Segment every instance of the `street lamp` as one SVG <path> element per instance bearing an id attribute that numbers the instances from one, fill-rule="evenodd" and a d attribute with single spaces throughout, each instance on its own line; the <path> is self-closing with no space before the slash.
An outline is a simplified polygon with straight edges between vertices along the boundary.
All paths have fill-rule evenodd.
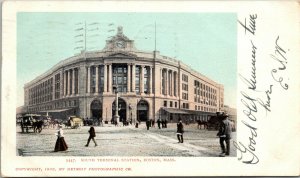
<path id="1" fill-rule="evenodd" d="M 115 110 L 114 121 L 117 122 L 118 126 L 119 124 L 119 116 L 118 112 L 119 110 L 118 97 L 118 93 L 117 86 L 113 86 L 113 90 L 115 91 Z"/>

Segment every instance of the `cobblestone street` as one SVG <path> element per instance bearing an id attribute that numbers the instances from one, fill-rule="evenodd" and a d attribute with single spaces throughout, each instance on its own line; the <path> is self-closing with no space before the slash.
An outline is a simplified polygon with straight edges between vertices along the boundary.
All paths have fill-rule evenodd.
<path id="1" fill-rule="evenodd" d="M 69 147 L 67 151 L 59 152 L 54 152 L 54 148 L 56 140 L 56 129 L 48 128 L 43 129 L 41 133 L 21 133 L 21 129 L 17 125 L 17 154 L 24 156 L 167 156 L 200 157 L 218 157 L 220 152 L 219 140 L 216 136 L 217 131 L 199 130 L 195 124 L 185 125 L 184 143 L 178 143 L 176 135 L 176 124 L 168 124 L 168 128 L 158 129 L 157 125 L 149 130 L 146 130 L 145 124 L 141 124 L 138 129 L 133 126 L 122 127 L 116 127 L 109 124 L 105 124 L 104 127 L 95 127 L 96 133 L 95 141 L 99 144 L 96 148 L 91 140 L 89 147 L 85 147 L 89 135 L 88 133 L 89 127 L 85 126 L 79 129 L 64 128 L 65 140 Z M 232 141 L 236 139 L 236 132 L 233 131 L 231 143 L 231 152 L 230 156 L 236 156 L 236 150 L 232 143 Z"/>

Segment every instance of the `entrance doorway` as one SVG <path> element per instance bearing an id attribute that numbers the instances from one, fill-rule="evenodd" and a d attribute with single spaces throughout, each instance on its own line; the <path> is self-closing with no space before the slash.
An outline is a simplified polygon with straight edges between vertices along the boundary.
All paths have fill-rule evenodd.
<path id="1" fill-rule="evenodd" d="M 118 98 L 119 112 L 118 111 L 119 117 L 119 122 L 122 122 L 124 119 L 126 122 L 127 118 L 126 112 L 127 110 L 126 111 L 127 106 L 125 100 L 121 99 L 123 98 Z M 114 118 L 116 106 L 115 105 L 115 100 L 112 104 L 112 118 Z"/>
<path id="2" fill-rule="evenodd" d="M 91 111 L 92 117 L 93 119 L 97 119 L 101 120 L 102 118 L 102 104 L 100 100 L 94 100 L 91 104 Z"/>
<path id="3" fill-rule="evenodd" d="M 137 105 L 137 120 L 140 121 L 147 121 L 149 117 L 148 114 L 149 116 L 149 107 L 148 103 L 144 100 L 141 100 Z"/>

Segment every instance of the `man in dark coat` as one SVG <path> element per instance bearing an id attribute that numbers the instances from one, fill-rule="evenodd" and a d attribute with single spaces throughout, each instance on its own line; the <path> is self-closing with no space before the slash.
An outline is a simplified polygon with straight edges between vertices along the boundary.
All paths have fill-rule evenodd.
<path id="1" fill-rule="evenodd" d="M 220 140 L 220 145 L 222 150 L 222 154 L 221 152 L 220 156 L 223 157 L 226 155 L 230 155 L 230 146 L 231 132 L 232 130 L 230 121 L 228 119 L 228 114 L 225 114 L 225 113 L 219 117 L 222 119 L 220 123 L 220 127 L 217 136 L 219 136 Z M 224 141 L 226 144 L 226 150 L 225 148 Z"/>
<path id="2" fill-rule="evenodd" d="M 179 119 L 177 125 L 177 133 L 178 143 L 183 143 L 183 136 L 184 130 L 183 126 L 182 121 L 183 120 Z"/>
<path id="3" fill-rule="evenodd" d="M 95 144 L 95 148 L 97 145 L 97 144 L 94 138 L 95 136 L 96 138 L 95 130 L 93 126 L 91 126 L 89 132 L 88 130 L 89 134 L 89 137 L 86 145 L 84 146 L 88 147 L 90 140 L 92 139 Z"/>
<path id="4" fill-rule="evenodd" d="M 149 130 L 150 124 L 150 120 L 147 120 L 146 123 L 147 130 Z"/>
<path id="5" fill-rule="evenodd" d="M 161 121 L 160 117 L 157 121 L 158 127 L 160 130 L 161 128 Z"/>

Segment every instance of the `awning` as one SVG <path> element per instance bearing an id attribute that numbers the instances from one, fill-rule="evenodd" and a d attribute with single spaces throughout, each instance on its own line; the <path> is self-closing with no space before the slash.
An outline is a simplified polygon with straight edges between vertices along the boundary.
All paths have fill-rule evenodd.
<path id="1" fill-rule="evenodd" d="M 54 110 L 40 111 L 38 112 L 48 113 L 46 112 L 51 113 L 58 113 L 68 111 L 73 109 L 77 109 L 75 108 L 67 108 L 65 109 L 60 109 Z"/>
<path id="2" fill-rule="evenodd" d="M 205 115 L 216 116 L 216 113 L 210 112 L 199 111 L 191 110 L 187 110 L 172 108 L 161 108 L 165 111 L 169 113 L 176 114 L 185 114 L 200 115 Z"/>
<path id="3" fill-rule="evenodd" d="M 200 115 L 206 115 L 215 116 L 218 115 L 214 112 L 211 112 L 199 111 L 190 111 L 191 114 Z"/>
<path id="4" fill-rule="evenodd" d="M 181 109 L 171 108 L 162 108 L 163 110 L 169 113 L 176 114 L 191 114 L 189 112 Z"/>

